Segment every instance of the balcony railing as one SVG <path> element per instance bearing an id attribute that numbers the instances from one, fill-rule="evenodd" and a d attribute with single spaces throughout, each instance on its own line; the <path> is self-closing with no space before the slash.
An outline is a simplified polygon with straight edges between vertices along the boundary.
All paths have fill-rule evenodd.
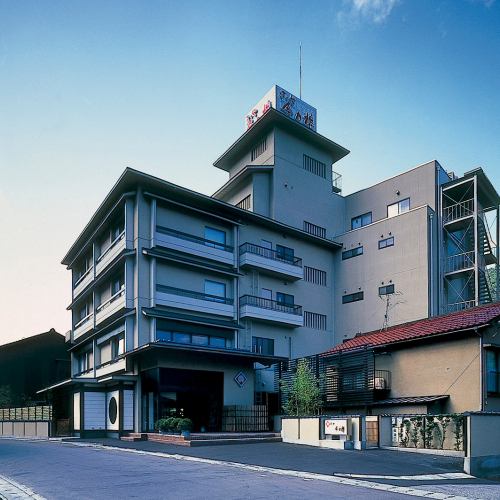
<path id="1" fill-rule="evenodd" d="M 181 296 L 195 299 L 215 302 L 222 303 L 229 305 L 233 305 L 234 301 L 233 299 L 218 296 L 199 292 L 172 287 L 163 285 L 157 284 L 155 289 L 159 292 Z"/>
<path id="2" fill-rule="evenodd" d="M 88 314 L 78 322 L 75 324 L 74 329 L 76 329 L 78 328 L 90 320 L 93 316 L 93 312 L 91 312 Z"/>
<path id="3" fill-rule="evenodd" d="M 374 390 L 391 390 L 391 372 L 386 370 L 374 370 Z"/>
<path id="4" fill-rule="evenodd" d="M 99 263 L 111 250 L 117 243 L 125 237 L 125 230 L 123 230 L 118 236 L 115 240 L 113 240 L 110 244 L 101 254 L 97 259 L 96 262 Z"/>
<path id="5" fill-rule="evenodd" d="M 446 273 L 458 271 L 474 267 L 475 259 L 474 255 L 475 253 L 474 251 L 470 251 L 450 256 L 446 258 L 445 267 L 445 271 Z"/>
<path id="6" fill-rule="evenodd" d="M 443 223 L 445 224 L 462 218 L 467 217 L 474 215 L 474 199 L 469 199 L 444 208 L 443 209 Z M 478 203 L 478 214 L 479 218 L 483 219 L 484 215 L 484 211 L 480 203 Z"/>
<path id="7" fill-rule="evenodd" d="M 281 253 L 274 250 L 253 244 L 249 243 L 245 243 L 239 246 L 239 254 L 241 255 L 247 252 L 269 259 L 285 263 L 299 267 L 302 267 L 302 259 L 294 256 L 287 256 Z"/>
<path id="8" fill-rule="evenodd" d="M 284 312 L 290 314 L 298 315 L 302 315 L 302 306 L 296 305 L 287 305 L 273 300 L 255 296 L 247 295 L 243 295 L 239 300 L 240 307 L 246 306 L 250 306 L 277 311 Z"/>
<path id="9" fill-rule="evenodd" d="M 447 312 L 454 312 L 463 310 L 468 309 L 474 307 L 476 303 L 475 300 L 465 300 L 467 301 L 462 301 L 448 304 L 447 307 Z"/>
<path id="10" fill-rule="evenodd" d="M 89 274 L 93 269 L 93 266 L 91 266 L 78 278 L 74 285 L 74 288 L 76 288 Z"/>
<path id="11" fill-rule="evenodd" d="M 487 376 L 487 391 L 490 393 L 497 393 L 497 395 L 500 391 L 500 372 L 492 371 L 488 371 Z"/>
<path id="12" fill-rule="evenodd" d="M 113 302 L 125 294 L 125 289 L 124 284 L 120 289 L 119 291 L 114 294 L 108 299 L 96 308 L 97 313 L 101 312 L 103 310 L 107 307 Z"/>
<path id="13" fill-rule="evenodd" d="M 229 245 L 224 244 L 207 239 L 199 237 L 186 233 L 157 225 L 156 227 L 156 231 L 162 234 L 175 237 L 183 240 L 192 242 L 211 247 L 225 251 L 229 252 L 233 252 L 234 247 Z"/>
<path id="14" fill-rule="evenodd" d="M 76 378 L 76 376 L 80 376 L 93 372 L 94 367 L 90 367 L 90 368 L 83 370 L 79 372 L 74 375 Z"/>
<path id="15" fill-rule="evenodd" d="M 342 190 L 342 175 L 332 170 L 332 191 L 335 193 L 340 193 Z"/>
<path id="16" fill-rule="evenodd" d="M 104 367 L 112 365 L 122 360 L 124 358 L 118 359 L 114 358 L 114 359 L 107 361 L 98 365 L 96 365 L 96 370 Z"/>

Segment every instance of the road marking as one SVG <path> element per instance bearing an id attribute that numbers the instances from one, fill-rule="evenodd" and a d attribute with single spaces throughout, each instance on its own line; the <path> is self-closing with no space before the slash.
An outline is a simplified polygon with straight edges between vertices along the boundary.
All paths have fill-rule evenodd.
<path id="1" fill-rule="evenodd" d="M 44 497 L 35 493 L 29 488 L 21 484 L 16 482 L 10 478 L 0 475 L 0 498 L 8 500 L 25 500 L 29 499 L 36 500 L 46 500 Z"/>
<path id="2" fill-rule="evenodd" d="M 125 448 L 88 443 L 62 442 L 63 445 L 83 446 L 105 451 L 117 451 L 172 459 L 193 462 L 250 470 L 260 472 L 312 480 L 317 480 L 350 486 L 354 486 L 379 490 L 436 500 L 472 500 L 466 497 L 434 492 L 418 489 L 411 487 L 399 486 L 363 480 L 349 477 L 331 476 L 322 474 L 282 469 L 217 460 L 174 454 L 159 452 L 151 452 L 129 448 Z"/>
<path id="3" fill-rule="evenodd" d="M 356 474 L 338 473 L 334 473 L 335 476 L 340 477 L 344 477 L 364 479 L 374 479 L 397 480 L 404 480 L 425 481 L 438 480 L 461 479 L 475 479 L 475 477 L 465 473 L 444 473 L 436 474 L 414 475 L 390 476 L 392 475 L 374 475 Z"/>

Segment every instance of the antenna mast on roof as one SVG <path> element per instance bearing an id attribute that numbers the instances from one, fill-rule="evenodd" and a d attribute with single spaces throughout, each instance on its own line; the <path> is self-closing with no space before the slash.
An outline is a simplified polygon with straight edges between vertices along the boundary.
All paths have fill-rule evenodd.
<path id="1" fill-rule="evenodd" d="M 302 57 L 301 42 L 299 42 L 299 77 L 300 91 L 299 98 L 302 99 Z"/>
<path id="2" fill-rule="evenodd" d="M 392 296 L 398 295 L 402 295 L 402 292 L 395 291 L 395 292 L 389 294 L 385 294 L 386 306 L 386 310 L 385 312 L 383 325 L 380 331 L 385 331 L 388 329 L 389 325 L 389 311 L 395 307 L 397 305 L 401 303 L 405 303 L 407 301 L 400 301 L 393 304 L 391 304 L 390 300 Z M 383 300 L 384 300 L 384 296 L 380 295 L 378 296 Z"/>

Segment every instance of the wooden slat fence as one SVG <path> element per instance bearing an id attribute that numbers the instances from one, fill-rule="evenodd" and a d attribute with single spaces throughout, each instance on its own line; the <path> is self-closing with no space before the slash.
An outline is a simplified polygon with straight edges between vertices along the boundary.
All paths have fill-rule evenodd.
<path id="1" fill-rule="evenodd" d="M 222 407 L 222 432 L 251 432 L 268 431 L 269 429 L 268 416 L 268 410 L 266 405 L 230 405 Z"/>
<path id="2" fill-rule="evenodd" d="M 33 421 L 52 420 L 52 406 L 48 405 L 44 406 L 36 406 L 13 408 L 0 408 L 0 421 Z"/>

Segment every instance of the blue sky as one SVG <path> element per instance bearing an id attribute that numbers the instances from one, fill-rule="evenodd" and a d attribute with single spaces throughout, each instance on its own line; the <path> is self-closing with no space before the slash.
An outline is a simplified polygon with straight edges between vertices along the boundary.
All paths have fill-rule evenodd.
<path id="1" fill-rule="evenodd" d="M 500 139 L 500 0 L 336 0 L 311 2 L 235 1 L 54 1 L 0 0 L 0 291 L 0 344 L 54 328 L 62 333 L 69 329 L 70 275 L 59 262 L 123 170 L 129 166 L 210 195 L 226 180 L 226 174 L 210 166 L 244 130 L 244 116 L 275 83 L 298 95 L 298 45 L 303 42 L 303 99 L 318 109 L 318 132 L 352 151 L 334 167 L 343 177 L 344 195 L 435 158 L 446 169 L 461 174 L 480 165 L 500 190 L 499 147 Z"/>

